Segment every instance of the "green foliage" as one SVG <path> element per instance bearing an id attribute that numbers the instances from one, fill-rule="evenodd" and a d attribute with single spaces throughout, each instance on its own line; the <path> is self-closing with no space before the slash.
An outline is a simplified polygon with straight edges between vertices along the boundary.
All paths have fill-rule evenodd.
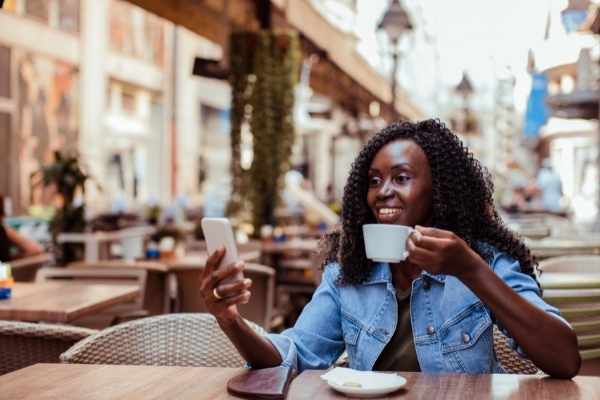
<path id="1" fill-rule="evenodd" d="M 64 232 L 80 232 L 84 231 L 86 227 L 85 214 L 85 207 L 83 204 L 77 206 L 73 204 L 78 189 L 83 195 L 85 192 L 85 183 L 89 179 L 89 175 L 83 170 L 78 156 L 74 154 L 66 154 L 56 151 L 54 154 L 54 162 L 44 166 L 31 177 L 38 180 L 33 185 L 55 186 L 57 191 L 61 198 L 62 207 L 56 212 L 50 223 L 50 228 L 57 253 L 57 259 L 62 262 L 66 263 L 78 258 L 76 246 L 69 245 L 57 246 L 56 240 L 59 233 Z"/>
<path id="2" fill-rule="evenodd" d="M 54 151 L 54 162 L 48 165 L 43 166 L 37 173 L 41 179 L 41 183 L 45 186 L 50 186 L 55 185 L 58 192 L 62 197 L 64 205 L 67 206 L 73 202 L 77 190 L 79 189 L 85 194 L 85 183 L 90 177 L 85 173 L 81 167 L 79 157 L 73 154 L 63 154 L 58 151 Z"/>
<path id="3" fill-rule="evenodd" d="M 234 33 L 231 37 L 231 83 L 232 87 L 231 138 L 233 190 L 229 213 L 235 214 L 247 209 L 251 211 L 251 218 L 255 234 L 259 232 L 261 225 L 274 223 L 274 212 L 279 200 L 279 195 L 282 188 L 282 178 L 290 166 L 290 158 L 295 135 L 293 119 L 294 91 L 297 81 L 300 62 L 299 40 L 295 33 L 277 33 L 269 31 Z M 253 138 L 253 162 L 249 172 L 245 174 L 240 165 L 241 128 L 244 122 L 249 122 Z"/>

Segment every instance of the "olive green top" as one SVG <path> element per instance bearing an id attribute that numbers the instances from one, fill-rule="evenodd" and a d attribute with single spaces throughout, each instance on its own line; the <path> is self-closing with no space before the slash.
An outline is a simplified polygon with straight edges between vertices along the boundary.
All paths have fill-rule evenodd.
<path id="1" fill-rule="evenodd" d="M 396 329 L 392 337 L 382 352 L 374 365 L 373 370 L 384 371 L 420 372 L 420 368 L 414 344 L 410 314 L 410 301 L 411 289 L 404 292 L 397 291 L 396 295 L 398 303 L 398 321 Z"/>

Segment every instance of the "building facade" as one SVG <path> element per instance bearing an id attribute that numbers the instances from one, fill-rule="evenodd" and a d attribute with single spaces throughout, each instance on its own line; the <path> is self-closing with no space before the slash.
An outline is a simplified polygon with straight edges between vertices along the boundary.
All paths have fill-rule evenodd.
<path id="1" fill-rule="evenodd" d="M 3 171 L 0 175 L 0 192 L 11 198 L 17 212 L 23 211 L 31 204 L 47 201 L 43 190 L 31 186 L 31 174 L 51 161 L 54 150 L 77 151 L 96 183 L 89 186 L 88 202 L 95 210 L 106 209 L 118 199 L 120 204 L 136 204 L 151 201 L 167 203 L 178 195 L 195 196 L 202 191 L 202 177 L 222 174 L 224 167 L 203 155 L 216 156 L 216 146 L 228 157 L 228 146 L 220 146 L 228 126 L 229 91 L 227 83 L 192 76 L 192 68 L 194 56 L 221 57 L 220 46 L 126 2 L 118 0 L 80 0 L 62 1 L 7 0 L 0 14 L 0 149 Z M 201 173 L 199 168 L 208 164 L 212 167 Z"/>

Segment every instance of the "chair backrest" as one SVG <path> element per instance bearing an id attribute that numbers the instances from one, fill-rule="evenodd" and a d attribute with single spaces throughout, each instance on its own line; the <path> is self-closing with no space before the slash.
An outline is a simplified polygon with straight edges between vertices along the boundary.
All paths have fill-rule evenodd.
<path id="1" fill-rule="evenodd" d="M 245 318 L 258 324 L 268 330 L 270 325 L 271 319 L 273 315 L 273 310 L 275 291 L 275 273 L 273 268 L 259 264 L 251 263 L 246 263 L 246 267 L 243 274 L 253 282 L 251 289 L 252 296 L 250 300 L 247 304 L 243 304 L 239 306 L 240 314 Z"/>
<path id="2" fill-rule="evenodd" d="M 80 342 L 61 355 L 61 361 L 69 363 L 146 365 L 166 366 L 229 367 L 244 367 L 244 360 L 223 332 L 212 315 L 203 313 L 193 314 L 178 313 L 146 318 L 124 323 L 101 331 Z M 255 324 L 248 322 L 257 333 L 264 334 L 264 330 Z"/>
<path id="3" fill-rule="evenodd" d="M 577 273 L 575 272 L 590 273 L 600 273 L 600 255 L 573 255 L 571 256 L 563 256 L 550 258 L 540 261 L 539 265 L 541 272 L 570 272 Z"/>
<path id="4" fill-rule="evenodd" d="M 539 369 L 529 360 L 521 356 L 511 347 L 509 338 L 494 324 L 493 332 L 494 344 L 494 349 L 497 359 L 501 365 L 505 372 L 513 374 L 535 374 L 539 373 Z"/>
<path id="5" fill-rule="evenodd" d="M 38 363 L 58 363 L 60 354 L 67 350 L 74 344 L 98 331 L 83 328 L 50 324 L 0 320 L 0 352 L 1 356 L 0 369 L 0 375 Z"/>
<path id="6" fill-rule="evenodd" d="M 147 273 L 146 269 L 130 268 L 66 268 L 43 268 L 38 271 L 36 278 L 37 281 L 68 280 L 77 280 L 78 282 L 91 283 L 116 284 L 135 284 L 139 286 L 141 295 L 134 301 L 135 306 L 141 309 L 144 304 L 144 297 L 147 278 Z"/>
<path id="7" fill-rule="evenodd" d="M 241 315 L 246 319 L 256 323 L 265 329 L 269 329 L 272 316 L 275 296 L 275 272 L 273 268 L 259 264 L 253 263 L 245 263 L 246 267 L 244 271 L 244 276 L 251 279 L 253 283 L 250 289 L 252 296 L 248 303 L 238 306 Z M 179 285 L 182 302 L 180 311 L 184 312 L 206 312 L 207 310 L 205 306 L 199 290 L 201 269 L 189 270 L 179 274 Z"/>
<path id="8" fill-rule="evenodd" d="M 53 256 L 49 253 L 43 253 L 38 255 L 25 257 L 10 261 L 11 269 L 12 267 L 12 274 L 15 281 L 24 282 L 29 282 L 34 281 L 38 270 L 43 267 L 51 265 L 53 262 Z"/>

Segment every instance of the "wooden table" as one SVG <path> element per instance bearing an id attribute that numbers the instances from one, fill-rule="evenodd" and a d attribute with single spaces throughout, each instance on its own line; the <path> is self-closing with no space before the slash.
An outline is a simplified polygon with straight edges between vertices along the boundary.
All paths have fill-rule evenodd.
<path id="1" fill-rule="evenodd" d="M 172 398 L 196 400 L 215 399 L 239 399 L 226 392 L 226 382 L 244 370 L 228 368 L 165 367 L 68 364 L 37 364 L 0 377 L 0 398 L 19 400 L 26 399 L 166 399 Z M 418 373 L 400 373 L 409 381 L 404 388 L 383 398 L 390 399 L 487 399 L 596 400 L 600 399 L 600 378 L 579 376 L 571 380 L 558 380 L 536 376 L 518 375 L 467 375 L 463 374 L 437 375 Z M 343 399 L 347 397 L 332 391 L 320 377 L 325 371 L 305 371 L 292 382 L 287 400 Z"/>
<path id="2" fill-rule="evenodd" d="M 447 374 L 439 375 L 419 373 L 408 373 L 404 372 L 400 374 L 408 380 L 404 388 L 387 396 L 379 398 L 392 399 L 443 399 L 447 400 L 484 399 L 506 399 L 573 400 L 577 399 L 594 400 L 600 399 L 600 377 L 577 377 L 572 380 L 560 380 L 528 375 L 491 374 L 485 375 Z M 291 400 L 301 399 L 312 400 L 343 399 L 347 397 L 332 390 L 320 377 L 324 371 L 313 371 L 304 371 L 293 381 L 287 398 Z"/>
<path id="3" fill-rule="evenodd" d="M 85 268 L 91 266 L 98 268 L 142 268 L 148 271 L 147 287 L 145 307 L 152 314 L 186 311 L 186 304 L 182 304 L 182 291 L 185 300 L 185 294 L 192 290 L 198 290 L 199 284 L 199 275 L 206 263 L 208 256 L 206 252 L 192 252 L 182 257 L 169 259 L 128 261 L 124 260 L 104 260 L 92 263 L 80 262 L 69 264 L 69 267 L 78 268 Z M 259 251 L 249 251 L 238 253 L 241 260 L 248 262 L 258 259 L 260 255 Z"/>
<path id="4" fill-rule="evenodd" d="M 118 285 L 96 284 L 73 282 L 40 282 L 28 283 L 16 282 L 13 287 L 11 299 L 0 300 L 0 319 L 38 322 L 43 321 L 57 323 L 66 323 L 84 316 L 90 315 L 114 305 L 133 300 L 141 293 L 136 285 Z"/>

